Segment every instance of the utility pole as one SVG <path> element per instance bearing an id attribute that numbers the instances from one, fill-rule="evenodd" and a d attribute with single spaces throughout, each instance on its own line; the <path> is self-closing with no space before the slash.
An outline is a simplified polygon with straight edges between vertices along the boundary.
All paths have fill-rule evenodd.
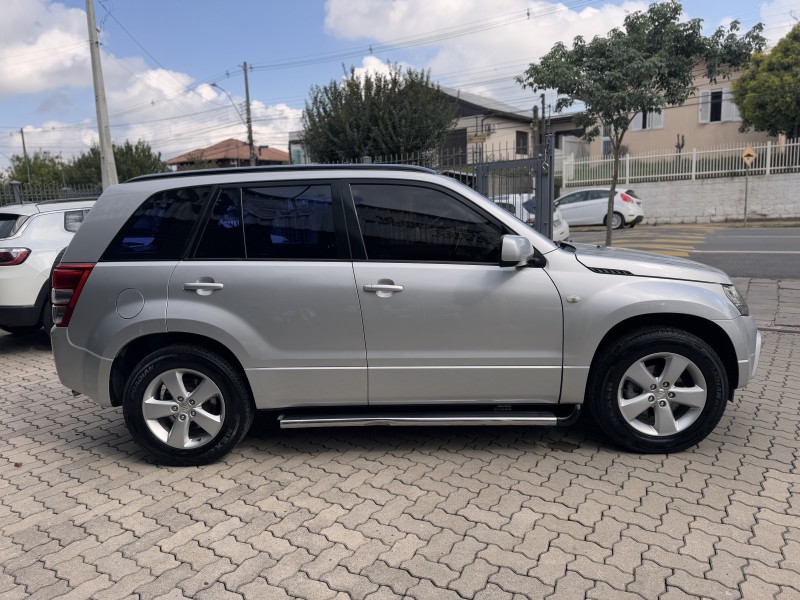
<path id="1" fill-rule="evenodd" d="M 250 159 L 250 166 L 256 166 L 256 158 L 254 146 L 250 103 L 249 86 L 247 63 L 245 61 L 242 66 L 244 74 L 246 101 L 246 123 L 248 135 L 248 139 Z"/>
<path id="2" fill-rule="evenodd" d="M 543 146 L 546 141 L 546 136 L 547 126 L 546 122 L 545 101 L 545 95 L 543 92 L 540 96 L 541 102 L 541 126 L 539 130 L 540 136 L 539 144 Z"/>
<path id="3" fill-rule="evenodd" d="M 30 167 L 30 161 L 27 153 L 23 128 L 20 128 L 20 132 L 22 140 L 23 154 L 26 166 L 28 181 L 29 185 L 32 183 Z"/>
<path id="4" fill-rule="evenodd" d="M 93 0 L 86 0 L 86 9 L 89 33 L 90 49 L 96 108 L 101 166 L 102 186 L 104 191 L 108 186 L 118 184 L 118 179 L 111 140 L 107 106 L 96 27 Z"/>

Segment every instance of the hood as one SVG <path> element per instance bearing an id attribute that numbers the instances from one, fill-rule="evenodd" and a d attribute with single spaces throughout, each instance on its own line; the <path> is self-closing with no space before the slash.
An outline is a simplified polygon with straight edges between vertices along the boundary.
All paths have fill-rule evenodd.
<path id="1" fill-rule="evenodd" d="M 577 244 L 572 244 L 576 249 L 576 257 L 579 262 L 589 269 L 611 269 L 625 271 L 637 276 L 686 280 L 711 283 L 730 284 L 730 279 L 727 274 L 718 269 L 690 260 L 642 251 L 622 248 L 598 246 L 589 244 Z"/>

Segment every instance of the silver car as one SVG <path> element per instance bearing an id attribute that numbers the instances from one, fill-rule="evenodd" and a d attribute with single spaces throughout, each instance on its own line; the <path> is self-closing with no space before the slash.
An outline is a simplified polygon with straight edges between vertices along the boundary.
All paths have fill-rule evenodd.
<path id="1" fill-rule="evenodd" d="M 394 166 L 313 166 L 183 172 L 142 177 L 107 189 L 78 231 L 53 275 L 53 350 L 61 383 L 105 406 L 121 406 L 132 437 L 162 463 L 199 465 L 222 457 L 248 432 L 256 410 L 270 411 L 283 428 L 378 425 L 570 425 L 585 408 L 612 441 L 635 452 L 675 452 L 699 443 L 716 427 L 735 389 L 745 385 L 756 371 L 761 338 L 744 302 L 725 273 L 698 263 L 625 250 L 553 243 L 466 186 L 422 168 Z"/>

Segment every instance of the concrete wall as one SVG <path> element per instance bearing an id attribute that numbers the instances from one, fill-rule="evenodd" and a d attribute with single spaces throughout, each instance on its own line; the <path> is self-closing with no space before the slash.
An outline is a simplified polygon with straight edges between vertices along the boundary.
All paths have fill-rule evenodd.
<path id="1" fill-rule="evenodd" d="M 744 215 L 745 177 L 720 178 L 666 182 L 637 183 L 621 186 L 633 189 L 643 201 L 646 224 L 663 223 L 703 223 L 742 220 Z M 748 220 L 769 219 L 800 219 L 800 173 L 790 174 L 750 176 L 748 190 Z"/>

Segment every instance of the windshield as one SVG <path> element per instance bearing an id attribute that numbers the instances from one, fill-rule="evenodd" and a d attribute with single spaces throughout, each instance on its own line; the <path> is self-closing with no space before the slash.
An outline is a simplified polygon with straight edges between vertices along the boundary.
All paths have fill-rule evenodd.
<path id="1" fill-rule="evenodd" d="M 27 216 L 23 215 L 9 214 L 4 214 L 0 213 L 0 239 L 4 239 L 12 236 L 18 232 L 23 223 L 27 220 Z"/>

